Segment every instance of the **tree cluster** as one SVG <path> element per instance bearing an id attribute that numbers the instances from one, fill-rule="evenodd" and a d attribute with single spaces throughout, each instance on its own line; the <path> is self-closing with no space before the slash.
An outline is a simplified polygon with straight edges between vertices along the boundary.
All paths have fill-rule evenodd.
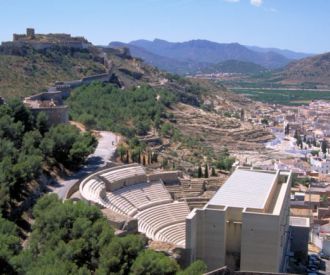
<path id="1" fill-rule="evenodd" d="M 227 148 L 225 147 L 220 153 L 218 156 L 216 161 L 215 162 L 215 166 L 219 169 L 229 171 L 232 167 L 235 161 L 235 158 L 231 156 Z"/>
<path id="2" fill-rule="evenodd" d="M 124 237 L 116 237 L 111 228 L 99 209 L 94 206 L 90 206 L 84 202 L 74 203 L 70 201 L 61 202 L 55 194 L 45 196 L 38 201 L 33 210 L 35 220 L 27 247 L 23 250 L 20 244 L 15 225 L 0 217 L 0 238 L 1 242 L 0 257 L 0 264 L 6 274 L 102 274 L 127 274 L 140 275 L 145 274 L 156 275 L 160 274 L 169 275 L 175 274 L 186 275 L 194 274 L 198 275 L 204 273 L 206 269 L 205 264 L 199 261 L 195 262 L 185 270 L 181 270 L 176 261 L 160 253 L 145 248 L 146 240 L 140 235 L 128 235 Z"/>
<path id="3" fill-rule="evenodd" d="M 303 138 L 302 140 L 301 135 L 299 131 L 297 131 L 299 130 L 295 131 L 294 137 L 296 140 L 296 142 L 297 146 L 301 148 L 302 150 L 303 148 Z"/>
<path id="4" fill-rule="evenodd" d="M 176 101 L 176 97 L 172 94 L 163 90 L 157 90 L 147 87 L 143 87 L 132 89 L 128 89 L 122 90 L 110 84 L 92 83 L 93 84 L 76 89 L 67 101 L 70 107 L 70 114 L 73 119 L 82 122 L 89 128 L 105 130 L 109 130 L 120 133 L 126 137 L 131 138 L 136 135 L 146 135 L 152 127 L 156 128 L 160 127 L 160 119 L 166 114 L 165 109 Z"/>
<path id="5" fill-rule="evenodd" d="M 13 207 L 27 196 L 30 191 L 28 184 L 32 181 L 38 178 L 44 164 L 56 164 L 61 163 L 65 165 L 80 165 L 84 160 L 87 155 L 91 153 L 96 143 L 95 139 L 89 134 L 80 134 L 78 129 L 69 125 L 59 125 L 54 127 L 48 128 L 48 119 L 45 113 L 39 113 L 35 118 L 31 113 L 19 100 L 14 99 L 8 102 L 8 104 L 0 106 L 0 209 L 4 214 L 8 214 Z"/>

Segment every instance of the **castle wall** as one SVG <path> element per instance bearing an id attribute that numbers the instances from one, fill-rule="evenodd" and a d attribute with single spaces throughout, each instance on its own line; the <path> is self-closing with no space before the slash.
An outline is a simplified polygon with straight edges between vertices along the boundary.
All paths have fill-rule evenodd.
<path id="1" fill-rule="evenodd" d="M 35 100 L 44 101 L 48 101 L 52 100 L 57 101 L 62 101 L 62 99 L 69 97 L 69 93 L 66 91 L 52 91 L 50 92 L 46 92 L 33 95 L 25 99 L 25 101 L 31 100 L 31 101 Z"/>
<path id="2" fill-rule="evenodd" d="M 68 110 L 68 106 L 59 106 L 55 107 L 46 107 L 34 108 L 30 108 L 31 111 L 34 116 L 38 115 L 38 113 L 43 112 L 47 114 L 48 118 L 48 122 L 50 126 L 53 125 L 55 125 L 63 123 L 68 123 L 69 119 Z"/>

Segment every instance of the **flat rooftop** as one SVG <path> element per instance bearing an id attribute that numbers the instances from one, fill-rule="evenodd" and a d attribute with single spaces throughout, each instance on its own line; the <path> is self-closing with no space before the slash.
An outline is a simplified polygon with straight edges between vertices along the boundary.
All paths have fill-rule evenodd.
<path id="1" fill-rule="evenodd" d="M 264 209 L 266 203 L 272 189 L 273 185 L 276 181 L 277 174 L 276 171 L 266 172 L 267 171 L 249 170 L 237 168 L 224 184 L 217 192 L 209 202 L 208 205 L 227 206 L 232 207 L 247 208 Z"/>
<path id="2" fill-rule="evenodd" d="M 310 220 L 309 218 L 301 217 L 296 217 L 290 216 L 289 224 L 292 226 L 299 227 L 305 227 L 309 228 L 310 226 Z"/>

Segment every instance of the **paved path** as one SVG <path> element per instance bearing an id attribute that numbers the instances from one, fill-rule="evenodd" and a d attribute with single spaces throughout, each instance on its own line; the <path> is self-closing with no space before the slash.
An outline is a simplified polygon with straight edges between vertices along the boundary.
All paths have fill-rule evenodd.
<path id="1" fill-rule="evenodd" d="M 73 175 L 64 179 L 59 180 L 55 180 L 49 185 L 49 189 L 54 193 L 58 194 L 59 198 L 64 199 L 68 191 L 77 181 L 98 169 L 104 167 L 110 160 L 113 156 L 115 152 L 117 144 L 119 140 L 119 136 L 118 136 L 110 132 L 103 131 L 99 132 L 100 136 L 97 147 L 94 153 L 89 156 L 87 160 L 85 165 L 78 171 Z"/>

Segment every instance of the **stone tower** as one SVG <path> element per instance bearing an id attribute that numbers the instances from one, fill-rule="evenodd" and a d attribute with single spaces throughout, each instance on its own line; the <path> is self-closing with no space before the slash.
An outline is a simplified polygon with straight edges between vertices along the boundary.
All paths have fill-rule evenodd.
<path id="1" fill-rule="evenodd" d="M 28 28 L 27 27 L 26 32 L 27 37 L 31 38 L 35 38 L 35 32 L 34 28 Z"/>

